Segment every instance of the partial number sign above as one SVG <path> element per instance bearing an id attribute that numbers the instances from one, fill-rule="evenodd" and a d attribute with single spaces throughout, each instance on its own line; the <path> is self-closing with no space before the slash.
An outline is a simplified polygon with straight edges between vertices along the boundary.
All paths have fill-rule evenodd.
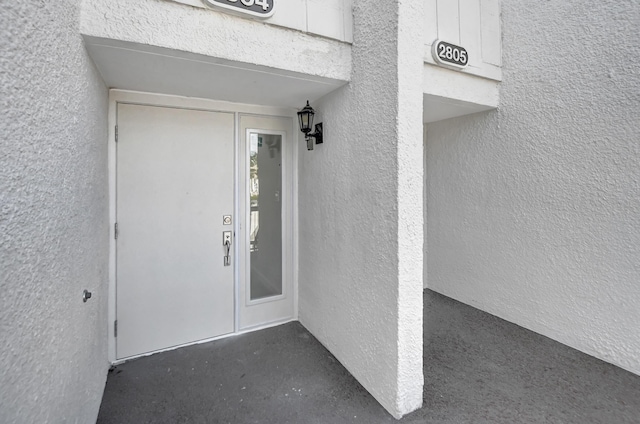
<path id="1" fill-rule="evenodd" d="M 239 13 L 246 14 L 262 18 L 267 18 L 273 15 L 274 9 L 274 4 L 276 0 L 203 0 L 208 4 L 215 7 L 219 7 Z"/>
<path id="2" fill-rule="evenodd" d="M 467 51 L 463 47 L 459 46 L 439 40 L 436 40 L 432 45 L 432 56 L 436 63 L 443 65 L 452 66 L 460 68 L 463 68 L 467 66 L 469 59 Z"/>

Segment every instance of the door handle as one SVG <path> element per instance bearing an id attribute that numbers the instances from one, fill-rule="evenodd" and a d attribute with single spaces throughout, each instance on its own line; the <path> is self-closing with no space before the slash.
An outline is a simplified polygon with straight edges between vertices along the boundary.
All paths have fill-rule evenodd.
<path id="1" fill-rule="evenodd" d="M 223 246 L 225 247 L 224 266 L 230 266 L 230 251 L 232 240 L 232 232 L 230 231 L 224 231 L 223 234 Z"/>

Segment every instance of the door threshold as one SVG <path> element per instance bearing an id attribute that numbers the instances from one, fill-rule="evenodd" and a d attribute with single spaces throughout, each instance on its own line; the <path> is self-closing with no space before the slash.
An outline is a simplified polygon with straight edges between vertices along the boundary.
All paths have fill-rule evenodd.
<path id="1" fill-rule="evenodd" d="M 262 330 L 296 321 L 296 319 L 288 318 L 289 319 L 279 320 L 244 329 L 237 332 L 234 332 L 210 338 L 187 343 L 166 348 L 153 351 L 116 360 L 110 362 L 110 365 L 114 366 L 122 364 L 126 362 L 144 357 L 151 356 L 160 353 L 171 351 L 182 348 L 195 345 L 207 343 L 214 341 L 228 338 L 244 334 Z"/>

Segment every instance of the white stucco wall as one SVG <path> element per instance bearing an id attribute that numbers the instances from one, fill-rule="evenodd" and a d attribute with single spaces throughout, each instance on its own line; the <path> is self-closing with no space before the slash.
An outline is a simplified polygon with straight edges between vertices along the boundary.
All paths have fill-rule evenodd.
<path id="1" fill-rule="evenodd" d="M 500 0 L 423 0 L 425 9 L 423 33 L 425 65 L 423 69 L 424 111 L 424 122 L 429 123 L 495 109 L 499 103 L 499 82 L 502 78 L 500 6 Z M 432 45 L 437 39 L 464 47 L 468 56 L 468 65 L 463 68 L 454 68 L 434 61 Z"/>
<path id="2" fill-rule="evenodd" d="M 248 19 L 254 19 L 268 23 L 339 40 L 348 42 L 352 42 L 352 0 L 275 0 L 275 13 L 270 17 L 265 19 L 248 16 Z M 199 8 L 214 8 L 202 0 L 169 0 Z M 269 4 L 273 5 L 274 1 L 269 0 Z M 242 15 L 246 20 L 248 15 Z"/>
<path id="3" fill-rule="evenodd" d="M 311 152 L 300 148 L 299 179 L 299 315 L 301 321 L 390 413 L 399 417 L 421 406 L 422 400 L 422 249 L 423 245 L 422 180 L 422 82 L 420 77 L 422 70 L 421 40 L 422 6 L 418 1 L 358 1 L 354 8 L 355 26 L 351 83 L 311 105 L 319 112 L 316 121 L 324 124 L 324 143 Z"/>
<path id="4" fill-rule="evenodd" d="M 107 91 L 84 50 L 78 29 L 79 15 L 78 1 L 67 0 L 60 2 L 3 2 L 0 15 L 0 341 L 0 423 L 30 423 L 95 422 L 107 374 L 107 345 L 106 310 L 108 248 L 106 131 Z M 88 303 L 82 303 L 82 292 L 85 288 L 94 293 Z"/>
<path id="5" fill-rule="evenodd" d="M 197 8 L 171 1 L 157 0 L 115 0 L 98 2 L 83 0 L 81 31 L 84 35 L 161 47 L 237 62 L 234 66 L 241 68 L 243 63 L 265 67 L 265 72 L 270 68 L 346 81 L 350 72 L 350 45 L 344 42 L 316 36 L 209 9 Z"/>
<path id="6" fill-rule="evenodd" d="M 500 0 L 423 0 L 425 9 L 423 39 L 425 44 L 424 53 L 425 62 L 433 65 L 437 64 L 432 55 L 432 44 L 437 39 L 464 47 L 468 54 L 469 61 L 467 67 L 457 71 L 463 74 L 474 75 L 498 81 L 501 79 L 501 41 L 500 18 Z"/>
<path id="7" fill-rule="evenodd" d="M 499 110 L 431 124 L 427 128 L 426 146 L 427 216 L 427 287 L 477 307 L 631 371 L 640 375 L 640 128 L 640 9 L 637 3 L 606 0 L 599 2 L 502 0 L 503 74 Z"/>

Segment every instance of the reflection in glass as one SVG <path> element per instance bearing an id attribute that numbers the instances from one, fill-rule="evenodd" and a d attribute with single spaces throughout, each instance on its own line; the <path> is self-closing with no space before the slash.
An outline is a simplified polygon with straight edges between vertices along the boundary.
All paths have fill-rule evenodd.
<path id="1" fill-rule="evenodd" d="M 281 151 L 282 137 L 278 135 L 251 133 L 249 143 L 249 193 L 250 215 L 249 237 L 250 249 L 250 298 L 253 300 L 282 294 L 282 236 L 281 203 L 280 199 L 282 182 L 281 161 Z"/>

